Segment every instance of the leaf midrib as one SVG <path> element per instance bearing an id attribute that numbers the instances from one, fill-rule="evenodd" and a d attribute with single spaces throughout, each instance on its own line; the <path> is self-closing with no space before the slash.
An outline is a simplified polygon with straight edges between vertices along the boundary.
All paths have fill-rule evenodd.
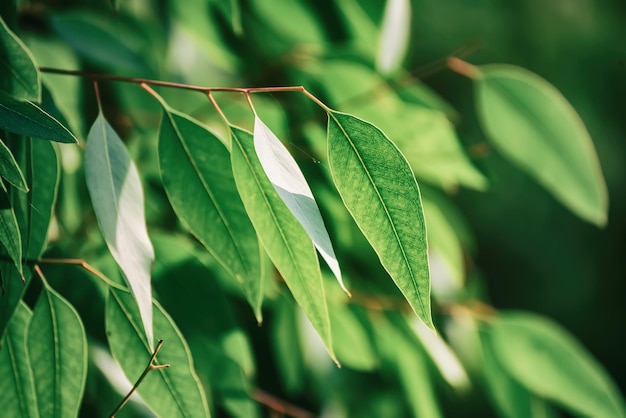
<path id="1" fill-rule="evenodd" d="M 403 260 L 409 271 L 411 282 L 415 291 L 418 296 L 418 301 L 423 315 L 426 315 L 426 310 L 422 301 L 422 295 L 417 284 L 415 274 L 409 261 L 406 252 L 398 234 L 398 233 L 392 218 L 376 185 L 373 180 L 367 167 L 358 150 L 337 118 L 331 113 L 329 113 L 343 134 L 350 145 L 362 166 L 372 187 L 375 191 L 380 203 L 384 209 L 387 219 L 393 231 L 396 242 L 401 250 Z M 378 253 L 375 247 L 374 250 Z"/>
<path id="2" fill-rule="evenodd" d="M 170 112 L 166 110 L 170 123 L 175 132 L 178 139 L 193 169 L 217 212 L 220 219 L 224 225 L 235 248 L 240 262 L 244 269 L 247 277 L 250 273 L 248 270 L 242 250 L 238 241 L 237 241 L 223 212 L 219 206 L 217 200 L 206 182 L 190 152 L 185 141 L 176 124 Z M 214 250 L 210 249 L 211 252 L 220 263 L 232 276 L 237 277 L 237 274 L 233 271 L 232 267 L 225 262 L 221 261 L 222 259 L 221 255 L 216 254 Z"/>

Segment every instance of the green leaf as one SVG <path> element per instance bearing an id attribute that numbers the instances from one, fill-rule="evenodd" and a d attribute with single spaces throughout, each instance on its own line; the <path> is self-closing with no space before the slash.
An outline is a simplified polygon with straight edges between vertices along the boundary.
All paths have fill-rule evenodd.
<path id="1" fill-rule="evenodd" d="M 174 210 L 183 224 L 209 251 L 228 272 L 240 282 L 259 322 L 262 320 L 261 308 L 263 296 L 263 286 L 260 259 L 260 250 L 256 233 L 247 215 L 233 178 L 229 151 L 211 131 L 184 115 L 166 107 L 159 134 L 159 165 L 165 189 Z"/>
<path id="2" fill-rule="evenodd" d="M 370 371 L 375 370 L 378 366 L 378 362 L 372 342 L 371 337 L 366 329 L 351 309 L 347 306 L 334 306 L 330 305 L 330 311 L 331 321 L 333 325 L 332 330 L 334 347 L 341 364 L 353 369 L 361 371 Z"/>
<path id="3" fill-rule="evenodd" d="M 33 373 L 27 351 L 26 340 L 27 328 L 33 314 L 24 303 L 20 302 L 4 334 L 0 348 L 0 388 L 0 403 L 2 407 L 2 413 L 5 418 L 39 417 L 34 383 Z"/>
<path id="4" fill-rule="evenodd" d="M 186 342 L 169 315 L 155 301 L 154 306 L 154 330 L 164 342 L 157 356 L 158 364 L 170 364 L 170 368 L 152 370 L 138 388 L 138 392 L 154 412 L 160 416 L 175 418 L 182 417 L 186 418 L 209 417 L 207 402 L 194 369 L 193 361 Z M 105 318 L 108 340 L 113 355 L 124 371 L 128 379 L 133 382 L 137 380 L 148 364 L 152 350 L 141 329 L 142 320 L 131 295 L 127 291 L 111 288 L 106 303 Z"/>
<path id="5" fill-rule="evenodd" d="M 306 232 L 284 203 L 265 174 L 254 149 L 252 133 L 231 126 L 232 140 L 231 156 L 233 172 L 236 184 L 248 214 L 268 255 L 284 279 L 297 302 L 308 317 L 321 338 L 332 359 L 336 360 L 333 352 L 329 316 L 324 285 L 315 249 Z"/>
<path id="6" fill-rule="evenodd" d="M 75 309 L 44 282 L 44 288 L 35 306 L 28 330 L 27 341 L 29 355 L 33 372 L 39 410 L 39 417 L 44 418 L 57 418 L 76 417 L 80 406 L 86 380 L 87 368 L 87 343 L 83 325 Z"/>
<path id="7" fill-rule="evenodd" d="M 18 100 L 27 100 L 37 102 L 41 101 L 41 80 L 40 75 L 35 65 L 33 56 L 21 40 L 9 29 L 4 20 L 0 16 L 0 92 L 4 93 Z"/>
<path id="8" fill-rule="evenodd" d="M 4 142 L 0 140 L 0 176 L 7 180 L 13 186 L 24 192 L 28 192 L 28 187 L 25 179 L 13 155 Z"/>
<path id="9" fill-rule="evenodd" d="M 81 55 L 91 62 L 113 69 L 147 75 L 154 74 L 153 63 L 146 60 L 146 55 L 154 49 L 148 37 L 141 29 L 140 23 L 133 21 L 127 16 L 121 13 L 111 14 L 103 11 L 73 10 L 69 12 L 54 14 L 51 19 L 52 27 L 58 34 L 65 41 Z"/>
<path id="10" fill-rule="evenodd" d="M 384 74 L 391 74 L 400 66 L 409 46 L 411 26 L 411 4 L 410 0 L 387 0 L 383 17 L 376 64 L 377 68 Z"/>
<path id="11" fill-rule="evenodd" d="M 8 254 L 21 277 L 23 275 L 22 262 L 22 246 L 20 232 L 15 214 L 11 204 L 7 190 L 0 180 L 0 243 L 2 247 Z"/>
<path id="12" fill-rule="evenodd" d="M 265 173 L 278 194 L 291 212 L 300 223 L 308 234 L 319 253 L 326 262 L 335 276 L 342 289 L 349 294 L 342 280 L 340 268 L 320 212 L 311 190 L 302 172 L 289 152 L 276 136 L 259 118 L 255 115 L 254 134 L 254 145 L 256 153 Z"/>
<path id="13" fill-rule="evenodd" d="M 59 177 L 58 161 L 54 147 L 50 142 L 18 137 L 9 139 L 7 143 L 26 178 L 29 189 L 28 193 L 11 190 L 11 202 L 20 231 L 23 257 L 29 259 L 38 259 L 44 248 L 54 203 Z M 0 272 L 4 281 L 4 294 L 0 294 L 0 335 L 4 329 L 25 290 L 25 286 L 17 269 L 10 263 L 2 261 L 0 265 Z M 31 275 L 30 269 L 24 269 L 24 278 L 27 283 Z"/>
<path id="14" fill-rule="evenodd" d="M 585 416 L 604 417 L 626 417 L 626 411 L 620 392 L 600 364 L 570 335 L 562 328 L 547 319 L 534 314 L 518 312 L 510 312 L 499 315 L 489 328 L 487 341 L 499 364 L 518 382 L 532 392 L 543 398 L 554 401 L 571 411 Z"/>
<path id="15" fill-rule="evenodd" d="M 64 143 L 78 143 L 76 137 L 56 119 L 33 103 L 19 101 L 4 95 L 0 94 L 0 128 L 17 134 Z"/>
<path id="16" fill-rule="evenodd" d="M 151 271 L 154 258 L 154 251 L 147 233 L 144 211 L 143 192 L 138 172 L 121 140 L 100 112 L 89 132 L 85 156 L 86 181 L 98 222 L 110 252 L 121 269 L 141 312 L 142 323 L 151 348 L 154 343 L 152 323 Z"/>
<path id="17" fill-rule="evenodd" d="M 233 32 L 237 35 L 242 35 L 243 33 L 241 11 L 241 7 L 240 0 L 210 0 L 213 5 L 222 12 L 225 18 L 230 22 Z"/>
<path id="18" fill-rule="evenodd" d="M 420 319 L 433 330 L 430 303 L 430 284 L 425 223 L 419 189 L 411 168 L 398 148 L 377 127 L 351 115 L 330 111 L 328 125 L 329 163 L 334 181 L 346 207 L 378 255 L 381 262 Z"/>
<path id="19" fill-rule="evenodd" d="M 558 200 L 576 215 L 599 226 L 606 225 L 608 206 L 608 192 L 591 138 L 578 114 L 562 95 L 549 83 L 535 74 L 517 67 L 505 65 L 480 66 L 480 76 L 475 79 L 479 116 L 486 132 L 497 149 L 549 191 Z"/>

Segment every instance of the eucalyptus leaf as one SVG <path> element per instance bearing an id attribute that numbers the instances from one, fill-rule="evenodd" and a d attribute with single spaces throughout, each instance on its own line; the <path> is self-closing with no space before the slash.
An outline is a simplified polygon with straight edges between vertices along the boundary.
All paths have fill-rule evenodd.
<path id="1" fill-rule="evenodd" d="M 169 315 L 155 301 L 154 308 L 154 328 L 164 343 L 156 358 L 157 364 L 170 364 L 169 368 L 152 370 L 138 388 L 138 392 L 144 400 L 157 415 L 170 418 L 205 418 L 210 416 L 206 399 L 195 371 L 188 345 Z M 113 356 L 121 366 L 129 381 L 136 381 L 148 364 L 152 350 L 141 329 L 142 320 L 130 293 L 124 290 L 110 288 L 106 304 L 105 318 L 108 339 Z"/>
<path id="2" fill-rule="evenodd" d="M 7 142 L 18 164 L 25 175 L 29 190 L 28 194 L 15 190 L 11 191 L 11 202 L 20 231 L 23 257 L 29 259 L 37 259 L 41 254 L 45 245 L 49 225 L 51 218 L 59 177 L 58 161 L 54 147 L 50 142 L 18 137 L 11 137 Z M 25 285 L 19 272 L 12 263 L 1 261 L 0 270 L 4 283 L 4 294 L 0 295 L 0 335 L 4 329 L 25 290 Z M 31 274 L 30 269 L 23 269 L 24 279 L 28 284 Z"/>
<path id="3" fill-rule="evenodd" d="M 387 0 L 384 12 L 379 44 L 376 64 L 378 69 L 384 74 L 389 74 L 393 72 L 400 66 L 409 46 L 411 25 L 411 4 L 410 0 Z"/>
<path id="4" fill-rule="evenodd" d="M 32 369 L 26 346 L 26 334 L 29 323 L 32 317 L 32 313 L 26 304 L 20 301 L 4 334 L 0 348 L 0 386 L 0 403 L 2 407 L 2 413 L 5 418 L 39 417 Z"/>
<path id="5" fill-rule="evenodd" d="M 496 359 L 506 372 L 527 389 L 541 397 L 556 402 L 571 411 L 584 416 L 605 417 L 626 417 L 626 411 L 623 399 L 618 389 L 601 365 L 570 335 L 556 324 L 543 317 L 529 313 L 509 312 L 498 316 L 488 329 L 487 341 Z"/>
<path id="6" fill-rule="evenodd" d="M 28 49 L 16 34 L 11 31 L 0 15 L 0 92 L 8 95 L 17 100 L 27 100 L 37 102 L 41 101 L 41 78 L 34 62 L 34 58 Z"/>
<path id="7" fill-rule="evenodd" d="M 328 309 L 323 280 L 314 247 L 305 230 L 283 202 L 265 173 L 255 152 L 252 134 L 236 127 L 231 127 L 232 138 L 231 161 L 236 184 L 248 214 L 267 253 L 287 284 L 294 297 L 305 313 L 320 336 L 326 349 L 336 362 L 333 350 Z"/>
<path id="8" fill-rule="evenodd" d="M 85 156 L 86 180 L 93 207 L 101 230 L 110 251 L 122 271 L 140 310 L 142 322 L 150 347 L 154 344 L 152 321 L 151 271 L 154 258 L 154 251 L 147 233 L 144 211 L 143 192 L 138 172 L 121 140 L 100 112 L 89 132 Z"/>
<path id="9" fill-rule="evenodd" d="M 2 181 L 0 181 L 0 243 L 2 252 L 6 251 L 12 261 L 20 276 L 23 276 L 22 261 L 22 245 L 20 232 L 14 210 L 10 201 L 8 192 Z"/>
<path id="10" fill-rule="evenodd" d="M 79 143 L 74 135 L 57 120 L 34 103 L 19 101 L 4 95 L 0 95 L 0 128 L 17 134 L 64 143 Z"/>
<path id="11" fill-rule="evenodd" d="M 28 330 L 27 341 L 29 356 L 33 373 L 40 418 L 64 418 L 77 416 L 83 395 L 87 372 L 87 343 L 83 325 L 76 311 L 65 299 L 44 283 L 44 288 L 35 306 Z"/>
<path id="12" fill-rule="evenodd" d="M 28 192 L 28 187 L 25 178 L 14 157 L 4 142 L 0 140 L 0 176 L 8 181 L 13 186 L 24 192 Z"/>
<path id="13" fill-rule="evenodd" d="M 228 272 L 240 282 L 259 322 L 262 320 L 261 308 L 263 297 L 263 277 L 261 273 L 260 250 L 256 233 L 248 217 L 236 187 L 232 172 L 229 151 L 212 132 L 187 116 L 166 107 L 159 134 L 159 165 L 165 189 L 174 210 L 188 230 L 199 240 Z"/>
<path id="14" fill-rule="evenodd" d="M 298 220 L 312 240 L 316 248 L 335 276 L 342 289 L 349 294 L 343 282 L 339 265 L 317 204 L 310 188 L 303 174 L 294 159 L 286 148 L 274 134 L 259 118 L 255 115 L 254 136 L 254 145 L 256 153 L 265 173 L 278 194 L 294 216 Z"/>
<path id="15" fill-rule="evenodd" d="M 476 97 L 480 119 L 486 132 L 496 148 L 506 157 L 527 173 L 550 192 L 554 197 L 579 217 L 599 226 L 607 224 L 608 193 L 599 162 L 590 136 L 578 114 L 565 98 L 549 83 L 535 74 L 517 67 L 506 65 L 487 65 L 479 68 L 480 74 L 476 79 Z"/>
<path id="16" fill-rule="evenodd" d="M 333 179 L 346 207 L 378 255 L 381 262 L 420 319 L 430 328 L 434 330 L 431 316 L 430 299 L 430 284 L 425 223 L 419 189 L 411 168 L 398 148 L 374 125 L 347 114 L 330 111 L 328 125 L 329 163 Z"/>

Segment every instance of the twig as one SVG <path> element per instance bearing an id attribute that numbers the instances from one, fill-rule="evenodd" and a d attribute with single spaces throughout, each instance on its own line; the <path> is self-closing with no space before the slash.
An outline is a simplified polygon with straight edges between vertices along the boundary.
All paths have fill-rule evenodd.
<path id="1" fill-rule="evenodd" d="M 285 415 L 294 418 L 316 418 L 315 414 L 285 401 L 258 388 L 253 391 L 252 397 L 259 403 L 266 406 L 278 414 L 277 416 Z"/>
<path id="2" fill-rule="evenodd" d="M 151 356 L 148 364 L 141 375 L 133 386 L 129 392 L 120 403 L 113 411 L 110 415 L 110 418 L 114 418 L 115 414 L 120 411 L 123 407 L 129 400 L 132 395 L 137 389 L 140 384 L 150 371 L 154 370 L 167 368 L 171 366 L 169 364 L 157 365 L 153 364 L 156 358 L 156 356 L 163 344 L 163 340 L 159 340 Z"/>

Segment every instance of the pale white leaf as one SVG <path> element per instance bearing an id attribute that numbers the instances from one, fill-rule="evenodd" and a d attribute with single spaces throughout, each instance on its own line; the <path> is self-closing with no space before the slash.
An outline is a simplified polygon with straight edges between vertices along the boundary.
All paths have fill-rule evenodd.
<path id="1" fill-rule="evenodd" d="M 390 74 L 399 67 L 407 51 L 409 44 L 411 17 L 411 7 L 410 0 L 387 0 L 382 23 L 377 60 L 377 68 L 383 74 Z"/>
<path id="2" fill-rule="evenodd" d="M 152 321 L 151 271 L 154 258 L 154 251 L 148 236 L 145 219 L 143 192 L 138 172 L 121 140 L 100 112 L 89 132 L 85 157 L 86 181 L 98 223 L 111 253 L 119 266 L 138 306 L 146 335 L 151 349 L 154 344 Z"/>
<path id="3" fill-rule="evenodd" d="M 343 282 L 339 265 L 317 204 L 304 176 L 297 164 L 287 149 L 268 127 L 257 117 L 255 117 L 254 134 L 254 148 L 268 178 L 283 201 L 311 238 L 315 246 L 332 271 L 343 290 L 349 294 Z"/>

